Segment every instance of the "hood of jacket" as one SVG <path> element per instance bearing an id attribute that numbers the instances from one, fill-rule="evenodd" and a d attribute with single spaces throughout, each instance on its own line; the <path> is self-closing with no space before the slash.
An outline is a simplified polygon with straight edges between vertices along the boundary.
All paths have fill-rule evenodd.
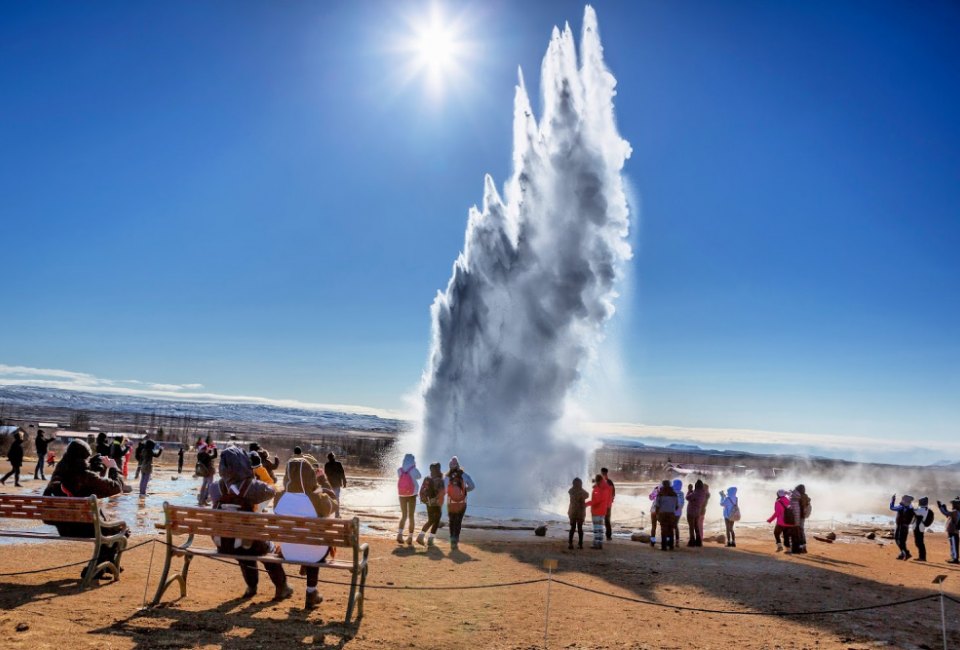
<path id="1" fill-rule="evenodd" d="M 401 468 L 404 472 L 408 472 L 416 466 L 415 456 L 409 453 L 404 456 L 401 466 Z"/>
<path id="2" fill-rule="evenodd" d="M 682 480 L 678 479 L 674 479 L 672 483 L 672 487 L 675 492 L 679 495 L 683 490 L 683 484 Z"/>
<path id="3" fill-rule="evenodd" d="M 727 490 L 727 496 L 732 499 L 734 499 L 737 497 L 737 493 L 738 489 L 737 487 L 729 487 Z"/>
<path id="4" fill-rule="evenodd" d="M 226 449 L 220 454 L 219 471 L 221 478 L 229 485 L 237 484 L 254 476 L 250 459 L 248 453 L 236 447 L 231 447 Z"/>
<path id="5" fill-rule="evenodd" d="M 285 480 L 285 491 L 291 493 L 303 493 L 314 492 L 319 487 L 315 468 L 306 459 L 302 458 L 293 458 L 289 460 L 286 467 Z"/>

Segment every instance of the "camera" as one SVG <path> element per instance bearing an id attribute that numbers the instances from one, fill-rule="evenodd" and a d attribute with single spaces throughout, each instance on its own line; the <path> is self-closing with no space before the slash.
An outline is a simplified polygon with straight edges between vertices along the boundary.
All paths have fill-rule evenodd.
<path id="1" fill-rule="evenodd" d="M 100 473 L 104 472 L 105 466 L 102 456 L 100 454 L 96 454 L 90 458 L 89 465 L 90 470 Z"/>

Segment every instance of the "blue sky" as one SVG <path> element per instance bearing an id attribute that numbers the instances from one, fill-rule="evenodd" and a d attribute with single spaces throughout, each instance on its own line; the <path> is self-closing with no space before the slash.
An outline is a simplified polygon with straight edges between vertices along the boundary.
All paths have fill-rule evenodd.
<path id="1" fill-rule="evenodd" d="M 462 2 L 445 5 L 446 16 L 460 17 L 471 54 L 437 93 L 406 73 L 410 57 L 394 47 L 431 8 L 427 2 L 369 2 L 5 3 L 0 10 L 0 215 L 6 262 L 0 281 L 0 364 L 173 385 L 202 384 L 211 393 L 398 408 L 418 382 L 429 347 L 429 303 L 445 283 L 462 242 L 468 206 L 480 201 L 484 172 L 503 182 L 510 172 L 512 99 L 518 64 L 534 89 L 551 27 L 567 19 L 578 30 L 584 5 L 576 2 Z M 956 439 L 960 417 L 960 44 L 960 8 L 956 4 L 707 2 L 595 2 L 608 64 L 618 79 L 619 130 L 635 149 L 626 171 L 638 200 L 630 284 L 617 325 L 621 384 L 595 419 L 688 427 L 725 427 L 889 438 Z"/>

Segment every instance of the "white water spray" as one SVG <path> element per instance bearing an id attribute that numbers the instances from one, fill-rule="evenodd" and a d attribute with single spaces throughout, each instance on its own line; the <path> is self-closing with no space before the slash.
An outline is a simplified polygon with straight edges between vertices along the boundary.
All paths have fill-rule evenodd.
<path id="1" fill-rule="evenodd" d="M 457 455 L 478 484 L 478 502 L 493 506 L 537 505 L 542 497 L 584 471 L 588 442 L 564 426 L 572 390 L 602 336 L 603 325 L 614 313 L 615 286 L 631 253 L 627 240 L 629 217 L 621 172 L 631 146 L 617 132 L 613 108 L 616 81 L 604 65 L 595 12 L 588 6 L 585 11 L 579 63 L 570 26 L 554 30 L 542 67 L 543 116 L 536 122 L 521 74 L 514 101 L 514 170 L 501 198 L 490 175 L 485 178 L 482 210 L 471 208 L 464 243 L 445 293 L 439 293 L 432 306 L 432 348 L 422 384 L 423 409 L 421 465 Z"/>

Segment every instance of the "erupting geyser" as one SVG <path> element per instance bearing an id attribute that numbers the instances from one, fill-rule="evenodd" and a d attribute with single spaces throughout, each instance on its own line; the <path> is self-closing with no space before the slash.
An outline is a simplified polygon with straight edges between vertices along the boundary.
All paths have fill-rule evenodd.
<path id="1" fill-rule="evenodd" d="M 586 446 L 563 425 L 571 393 L 602 335 L 603 325 L 613 315 L 616 283 L 631 253 L 628 241 L 628 209 L 620 171 L 631 149 L 617 131 L 613 109 L 616 81 L 604 65 L 595 12 L 588 6 L 585 11 L 579 62 L 570 26 L 554 30 L 542 67 L 543 116 L 536 122 L 521 74 L 514 101 L 514 170 L 501 198 L 490 175 L 485 178 L 482 210 L 470 209 L 463 251 L 455 262 L 449 285 L 432 303 L 432 347 L 423 380 L 422 465 L 457 454 L 478 484 L 478 502 L 494 506 L 537 505 L 543 496 L 585 470 Z"/>

